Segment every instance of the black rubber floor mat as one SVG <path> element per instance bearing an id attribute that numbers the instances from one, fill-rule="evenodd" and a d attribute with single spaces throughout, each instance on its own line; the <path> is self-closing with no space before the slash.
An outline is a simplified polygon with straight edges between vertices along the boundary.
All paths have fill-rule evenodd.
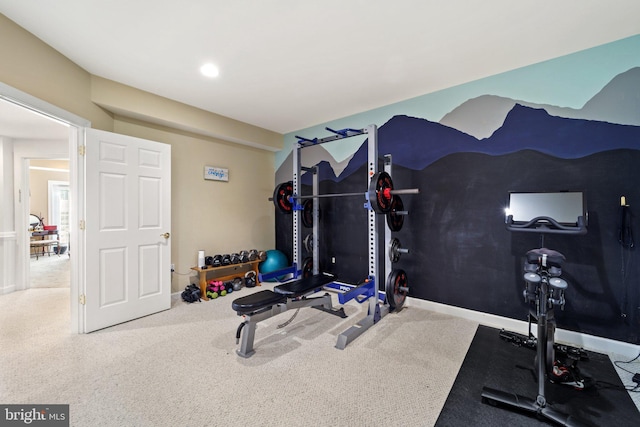
<path id="1" fill-rule="evenodd" d="M 449 427 L 454 426 L 476 427 L 483 426 L 545 426 L 554 424 L 543 419 L 538 419 L 534 413 L 514 411 L 503 406 L 493 406 L 482 402 L 481 394 L 484 386 L 536 399 L 538 388 L 534 364 L 535 351 L 524 347 L 517 347 L 504 341 L 499 338 L 499 330 L 482 326 L 479 326 L 465 359 L 435 426 Z M 583 376 L 592 379 L 592 386 L 581 391 L 565 386 L 547 383 L 546 394 L 547 401 L 554 408 L 577 419 L 588 426 L 640 426 L 640 413 L 622 384 L 608 356 L 589 351 L 589 361 L 580 361 L 578 365 Z"/>

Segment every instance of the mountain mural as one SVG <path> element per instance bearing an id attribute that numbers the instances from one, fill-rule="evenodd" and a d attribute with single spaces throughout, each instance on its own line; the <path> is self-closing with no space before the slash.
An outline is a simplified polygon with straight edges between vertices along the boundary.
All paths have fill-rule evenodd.
<path id="1" fill-rule="evenodd" d="M 399 115 L 393 117 L 379 128 L 379 154 L 393 153 L 394 162 L 413 169 L 421 169 L 438 159 L 455 152 L 476 152 L 498 155 L 529 148 L 564 158 L 574 158 L 609 149 L 620 148 L 640 148 L 637 132 L 640 125 L 640 67 L 634 67 L 623 73 L 618 74 L 580 109 L 534 103 L 491 95 L 484 95 L 465 102 L 437 122 L 419 118 Z M 321 179 L 340 181 L 354 171 L 358 165 L 366 161 L 366 144 L 350 157 L 338 162 L 322 145 L 306 148 L 302 152 L 302 165 L 309 167 L 321 163 Z M 291 180 L 292 166 L 291 152 L 276 173 L 276 183 Z M 310 177 L 303 178 L 303 182 L 310 183 Z M 405 149 L 420 146 L 417 151 Z M 429 144 L 427 150 L 422 144 Z"/>
<path id="2" fill-rule="evenodd" d="M 468 100 L 440 119 L 441 124 L 454 128 L 480 139 L 489 137 L 497 129 L 502 125 L 508 112 L 517 104 L 534 108 L 543 108 L 551 115 L 559 117 L 601 121 L 620 124 L 640 126 L 640 67 L 635 67 L 616 76 L 594 96 L 580 109 L 541 104 L 492 95 L 485 95 Z"/>
<path id="3" fill-rule="evenodd" d="M 640 149 L 640 126 L 622 125 L 591 120 L 563 118 L 550 115 L 543 109 L 536 109 L 517 104 L 508 113 L 503 124 L 491 137 L 481 140 L 460 131 L 438 123 L 419 118 L 404 116 L 395 116 L 378 130 L 379 155 L 392 154 L 393 163 L 414 170 L 421 170 L 438 160 L 448 155 L 461 152 L 469 152 L 482 153 L 497 156 L 528 149 L 565 159 L 575 159 L 599 152 L 616 149 Z M 367 161 L 367 147 L 364 143 L 352 157 L 340 175 L 336 174 L 331 162 L 325 161 L 318 163 L 320 180 L 340 181 L 351 174 Z M 310 177 L 303 176 L 303 183 L 310 184 Z M 325 151 L 328 159 L 332 157 Z"/>

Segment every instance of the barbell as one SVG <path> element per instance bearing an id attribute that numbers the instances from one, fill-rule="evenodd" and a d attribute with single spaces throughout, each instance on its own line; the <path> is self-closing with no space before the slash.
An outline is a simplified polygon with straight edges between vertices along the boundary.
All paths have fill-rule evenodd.
<path id="1" fill-rule="evenodd" d="M 391 177 L 387 172 L 378 172 L 372 179 L 367 193 L 358 192 L 352 193 L 337 193 L 306 195 L 294 195 L 293 188 L 293 184 L 291 181 L 280 184 L 274 190 L 273 197 L 269 199 L 273 201 L 275 206 L 283 213 L 291 213 L 294 209 L 294 200 L 299 199 L 310 199 L 340 197 L 367 196 L 372 209 L 377 213 L 387 213 L 391 211 L 393 204 L 394 195 L 409 194 L 419 194 L 419 189 L 394 189 Z"/>

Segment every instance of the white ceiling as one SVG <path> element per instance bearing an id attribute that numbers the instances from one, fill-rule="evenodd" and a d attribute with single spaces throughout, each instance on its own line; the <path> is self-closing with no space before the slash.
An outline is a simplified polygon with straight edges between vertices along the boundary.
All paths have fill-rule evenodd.
<path id="1" fill-rule="evenodd" d="M 0 12 L 75 62 L 89 73 L 283 134 L 485 77 L 631 36 L 640 33 L 640 0 L 447 0 L 186 0 L 58 0 L 54 1 L 0 0 Z M 212 80 L 202 77 L 197 69 L 208 60 L 219 66 L 221 76 Z"/>

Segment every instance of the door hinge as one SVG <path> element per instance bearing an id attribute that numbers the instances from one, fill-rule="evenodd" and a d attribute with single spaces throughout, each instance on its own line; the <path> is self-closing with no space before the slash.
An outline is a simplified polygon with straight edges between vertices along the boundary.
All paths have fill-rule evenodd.
<path id="1" fill-rule="evenodd" d="M 82 145 L 78 146 L 78 153 L 80 156 L 84 156 L 86 152 L 86 147 L 85 145 Z"/>
<path id="2" fill-rule="evenodd" d="M 79 303 L 82 305 L 86 305 L 86 298 L 85 294 L 81 294 L 79 297 Z"/>
<path id="3" fill-rule="evenodd" d="M 80 220 L 79 225 L 80 230 L 85 230 L 86 226 L 85 225 L 85 220 Z"/>

